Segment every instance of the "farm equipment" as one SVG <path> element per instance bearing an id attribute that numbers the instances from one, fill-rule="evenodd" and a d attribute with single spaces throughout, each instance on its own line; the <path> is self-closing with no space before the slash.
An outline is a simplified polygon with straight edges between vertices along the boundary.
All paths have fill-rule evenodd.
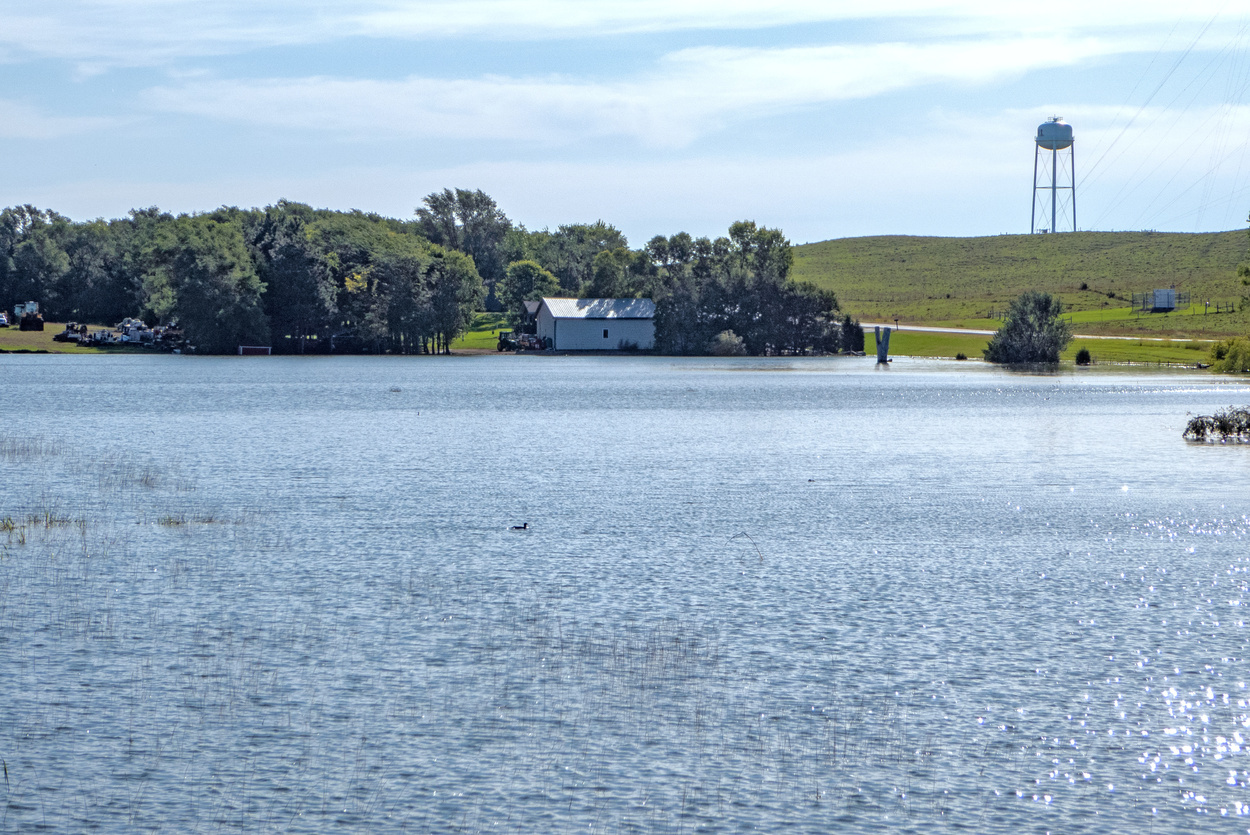
<path id="1" fill-rule="evenodd" d="M 544 350 L 548 347 L 543 339 L 534 334 L 520 333 L 513 331 L 500 331 L 497 351 L 539 351 Z"/>
<path id="2" fill-rule="evenodd" d="M 20 331 L 44 331 L 44 321 L 42 316 L 39 312 L 39 306 L 37 302 L 32 301 L 14 306 L 14 318 L 18 320 Z"/>
<path id="3" fill-rule="evenodd" d="M 79 343 L 87 336 L 88 330 L 87 326 L 72 322 L 67 324 L 64 331 L 52 337 L 54 341 Z"/>

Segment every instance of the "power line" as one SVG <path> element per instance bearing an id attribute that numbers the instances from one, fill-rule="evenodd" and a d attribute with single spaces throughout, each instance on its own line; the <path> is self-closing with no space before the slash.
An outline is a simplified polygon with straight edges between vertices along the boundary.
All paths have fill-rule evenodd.
<path id="1" fill-rule="evenodd" d="M 1102 154 L 1088 169 L 1091 175 L 1087 177 L 1083 185 L 1088 185 L 1092 180 L 1096 180 L 1096 172 L 1103 161 L 1132 126 L 1166 84 L 1222 13 L 1227 5 L 1226 1 L 1209 21 L 1205 24 L 1196 37 L 1192 40 L 1138 110 Z"/>

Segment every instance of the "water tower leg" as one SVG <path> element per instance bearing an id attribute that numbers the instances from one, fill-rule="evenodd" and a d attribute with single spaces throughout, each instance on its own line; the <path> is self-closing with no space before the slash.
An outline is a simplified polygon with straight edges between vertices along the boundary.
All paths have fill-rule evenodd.
<path id="1" fill-rule="evenodd" d="M 1051 188 L 1052 194 L 1052 221 L 1050 227 L 1051 234 L 1057 233 L 1057 148 L 1052 148 L 1052 163 L 1051 167 L 1052 175 L 1052 184 Z"/>
<path id="2" fill-rule="evenodd" d="M 1036 230 L 1037 184 L 1037 179 L 1038 161 L 1040 157 L 1040 146 L 1036 146 L 1035 151 L 1035 160 L 1033 184 L 1033 189 L 1031 193 L 1031 217 L 1030 234 L 1034 234 Z"/>

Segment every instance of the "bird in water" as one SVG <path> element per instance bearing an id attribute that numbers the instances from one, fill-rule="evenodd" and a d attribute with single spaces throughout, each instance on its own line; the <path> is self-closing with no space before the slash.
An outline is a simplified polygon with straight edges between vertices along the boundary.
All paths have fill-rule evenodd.
<path id="1" fill-rule="evenodd" d="M 528 522 L 526 522 L 520 526 L 511 526 L 510 530 L 517 531 L 522 531 L 528 529 Z"/>

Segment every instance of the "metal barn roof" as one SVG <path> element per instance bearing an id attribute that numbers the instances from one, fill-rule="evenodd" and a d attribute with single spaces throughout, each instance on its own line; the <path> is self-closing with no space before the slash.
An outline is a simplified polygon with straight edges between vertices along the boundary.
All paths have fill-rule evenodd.
<path id="1" fill-rule="evenodd" d="M 608 298 L 590 299 L 556 298 L 544 297 L 542 300 L 555 319 L 650 319 L 655 317 L 655 303 L 650 299 L 636 299 L 630 298 L 614 299 Z"/>

